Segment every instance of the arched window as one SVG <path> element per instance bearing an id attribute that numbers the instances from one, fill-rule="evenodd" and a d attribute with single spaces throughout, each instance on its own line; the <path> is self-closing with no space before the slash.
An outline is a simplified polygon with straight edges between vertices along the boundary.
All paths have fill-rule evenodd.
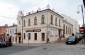
<path id="1" fill-rule="evenodd" d="M 23 24 L 24 22 L 23 26 L 25 27 L 25 19 L 24 21 Z"/>
<path id="2" fill-rule="evenodd" d="M 55 24 L 57 27 L 57 18 L 55 18 Z"/>
<path id="3" fill-rule="evenodd" d="M 59 18 L 59 27 L 61 27 L 61 20 Z"/>
<path id="4" fill-rule="evenodd" d="M 45 19 L 44 15 L 42 15 L 41 20 L 41 24 L 45 24 Z"/>
<path id="5" fill-rule="evenodd" d="M 51 23 L 49 24 L 53 24 L 53 15 L 51 15 Z"/>
<path id="6" fill-rule="evenodd" d="M 67 25 L 66 27 L 66 35 L 67 33 Z"/>
<path id="7" fill-rule="evenodd" d="M 37 25 L 37 18 L 35 16 L 34 21 L 34 25 Z"/>
<path id="8" fill-rule="evenodd" d="M 19 25 L 21 25 L 21 22 L 19 20 Z"/>
<path id="9" fill-rule="evenodd" d="M 28 26 L 30 26 L 30 17 L 28 20 Z"/>

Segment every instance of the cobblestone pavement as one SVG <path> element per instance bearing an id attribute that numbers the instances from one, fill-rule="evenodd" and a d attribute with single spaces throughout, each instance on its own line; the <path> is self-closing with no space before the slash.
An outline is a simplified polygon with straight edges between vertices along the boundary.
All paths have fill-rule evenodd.
<path id="1" fill-rule="evenodd" d="M 73 45 L 67 45 L 64 43 L 50 43 L 43 46 L 40 46 L 40 47 L 28 50 L 15 53 L 9 55 L 85 55 L 85 49 L 81 47 L 82 45 L 81 44 Z"/>

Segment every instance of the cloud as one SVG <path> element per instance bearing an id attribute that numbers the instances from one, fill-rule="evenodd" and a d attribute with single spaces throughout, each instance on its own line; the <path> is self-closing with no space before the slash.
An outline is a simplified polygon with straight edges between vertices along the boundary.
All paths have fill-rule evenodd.
<path id="1" fill-rule="evenodd" d="M 75 14 L 77 9 L 77 7 L 79 5 L 82 4 L 82 1 L 79 0 L 0 0 L 0 15 L 7 16 L 7 17 L 16 18 L 17 15 L 17 13 L 20 7 L 20 9 L 27 13 L 27 12 L 31 12 L 33 10 L 33 11 L 36 11 L 38 8 L 45 9 L 48 4 L 50 5 L 51 9 L 53 9 L 54 8 L 56 12 L 59 12 L 60 14 L 64 14 L 68 16 L 71 16 L 72 18 L 74 18 L 74 19 L 80 19 L 82 17 L 76 14 Z M 1 20 L 3 20 L 3 19 L 1 19 L 1 18 L 4 18 L 4 17 L 0 17 L 0 19 L 1 19 L 0 21 L 0 24 L 1 24 L 1 22 L 4 23 L 4 22 L 6 23 L 4 20 L 3 22 Z M 10 21 L 10 19 L 7 18 L 7 21 Z M 10 24 L 11 22 L 10 23 L 7 22 L 7 24 Z M 9 3 L 5 3 L 5 2 L 9 2 Z M 4 2 L 1 2 L 1 1 L 4 1 Z M 81 21 L 79 22 L 80 23 L 80 22 L 83 23 Z M 19 6 L 17 7 L 17 6 Z M 13 23 L 13 22 L 12 23 Z"/>
<path id="2" fill-rule="evenodd" d="M 16 20 L 17 13 L 19 10 L 20 9 L 16 6 L 12 4 L 10 4 L 3 2 L 0 1 L 0 25 L 2 25 L 7 24 L 12 25 L 12 23 L 17 23 Z"/>

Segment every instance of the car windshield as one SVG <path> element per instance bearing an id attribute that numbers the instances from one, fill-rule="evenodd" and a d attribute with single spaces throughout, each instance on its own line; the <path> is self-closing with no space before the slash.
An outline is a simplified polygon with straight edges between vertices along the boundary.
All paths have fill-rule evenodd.
<path id="1" fill-rule="evenodd" d="M 69 35 L 68 40 L 74 40 L 75 38 L 75 36 L 70 36 Z"/>

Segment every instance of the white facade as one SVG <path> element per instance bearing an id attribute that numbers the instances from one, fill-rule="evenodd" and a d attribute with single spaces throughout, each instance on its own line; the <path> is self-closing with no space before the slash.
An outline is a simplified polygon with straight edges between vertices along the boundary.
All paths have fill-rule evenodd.
<path id="1" fill-rule="evenodd" d="M 70 21 L 65 17 L 63 17 L 57 13 L 49 9 L 45 9 L 45 10 L 38 11 L 34 13 L 29 14 L 24 16 L 25 15 L 21 12 L 23 11 L 19 11 L 18 15 L 17 16 L 17 24 L 18 22 L 17 26 L 11 26 L 5 29 L 8 31 L 6 32 L 7 36 L 12 38 L 12 42 L 15 43 L 44 43 L 51 42 L 55 42 L 61 38 L 59 37 L 63 37 L 66 38 L 73 33 L 76 33 L 77 32 L 76 28 L 75 24 L 76 25 L 76 23 L 74 24 L 70 23 L 72 22 Z"/>
<path id="2" fill-rule="evenodd" d="M 63 29 L 63 33 L 65 37 L 66 38 L 67 38 L 72 35 L 73 31 L 73 25 L 67 21 L 65 19 L 64 22 Z"/>
<path id="3" fill-rule="evenodd" d="M 11 37 L 12 44 L 13 43 L 17 43 L 17 35 L 16 37 L 17 30 L 17 26 L 15 25 L 11 26 L 10 26 L 6 28 L 6 37 Z"/>
<path id="4" fill-rule="evenodd" d="M 45 10 L 39 11 L 32 14 L 30 14 L 25 16 L 24 17 L 22 12 L 19 12 L 17 19 L 18 24 L 17 29 L 18 33 L 21 33 L 21 37 L 18 38 L 19 42 L 18 40 L 18 44 L 20 42 L 21 44 L 21 42 L 25 43 L 29 43 L 27 42 L 32 43 L 46 43 L 48 38 L 50 43 L 51 42 L 55 41 L 59 38 L 62 33 L 63 35 L 63 17 L 55 12 L 49 9 L 47 9 Z M 27 34 L 31 34 L 30 35 L 29 41 L 28 39 L 27 35 L 28 36 Z M 43 16 L 44 20 L 42 18 Z M 23 23 L 23 28 L 22 26 Z M 30 22 L 30 26 L 29 24 Z"/>
<path id="5" fill-rule="evenodd" d="M 73 33 L 75 34 L 79 32 L 79 25 L 77 21 L 76 20 L 69 17 L 63 14 L 62 15 L 66 21 L 73 25 Z"/>

